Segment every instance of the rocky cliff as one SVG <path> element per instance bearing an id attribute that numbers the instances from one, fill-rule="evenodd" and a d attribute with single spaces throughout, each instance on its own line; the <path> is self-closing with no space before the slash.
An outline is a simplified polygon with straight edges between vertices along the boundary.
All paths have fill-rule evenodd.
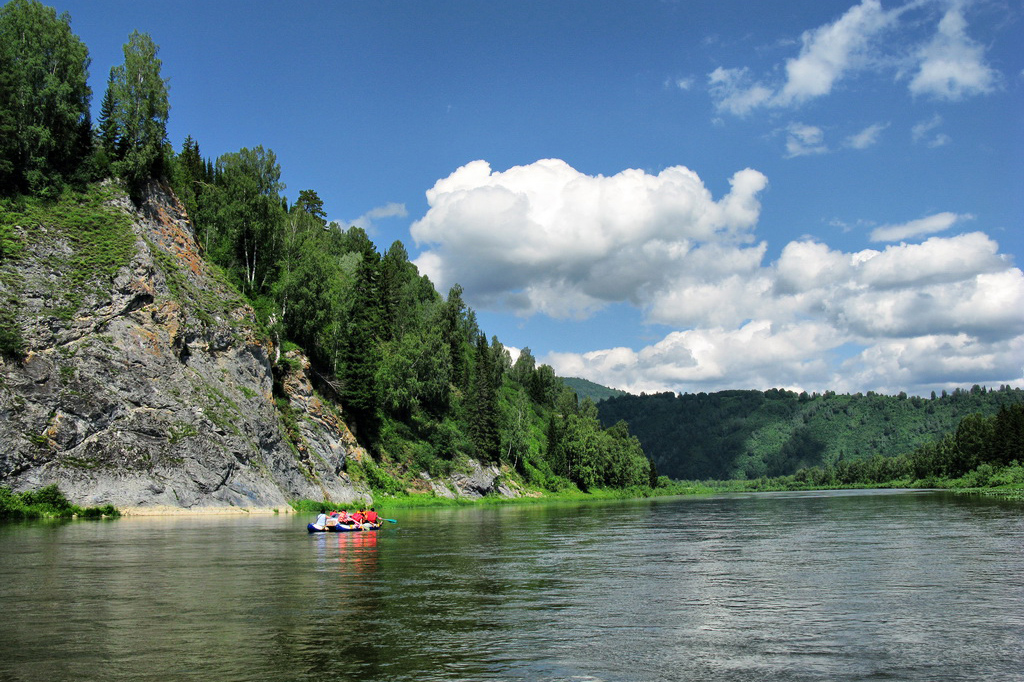
<path id="1" fill-rule="evenodd" d="M 345 473 L 345 460 L 362 454 L 336 409 L 320 400 L 311 388 L 303 359 L 298 355 L 288 364 L 294 368 L 275 394 L 272 360 L 275 349 L 246 303 L 200 255 L 193 230 L 180 204 L 165 187 L 153 184 L 140 210 L 109 184 L 72 204 L 5 215 L 21 248 L 15 253 L 0 253 L 0 302 L 7 308 L 0 322 L 13 326 L 5 338 L 20 337 L 19 349 L 0 358 L 0 484 L 19 490 L 57 483 L 74 504 L 109 505 L 136 511 L 169 509 L 289 509 L 288 501 L 302 498 L 346 502 L 368 499 L 368 489 L 353 483 Z"/>

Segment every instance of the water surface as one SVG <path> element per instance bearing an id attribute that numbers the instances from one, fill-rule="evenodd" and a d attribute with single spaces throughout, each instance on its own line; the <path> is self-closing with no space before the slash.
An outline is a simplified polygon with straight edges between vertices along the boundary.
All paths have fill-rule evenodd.
<path id="1" fill-rule="evenodd" d="M 304 516 L 126 518 L 115 521 L 0 525 L 0 680 L 750 680 L 1010 680 L 1024 677 L 1024 505 L 936 493 L 848 491 L 823 493 L 778 493 L 613 503 L 394 512 L 399 521 L 375 533 L 306 535 Z"/>

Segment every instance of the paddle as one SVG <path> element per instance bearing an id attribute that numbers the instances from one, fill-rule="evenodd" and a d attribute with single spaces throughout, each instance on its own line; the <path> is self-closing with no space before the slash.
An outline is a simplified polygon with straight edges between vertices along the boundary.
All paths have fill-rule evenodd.
<path id="1" fill-rule="evenodd" d="M 387 521 L 391 523 L 397 523 L 397 520 L 393 519 L 384 518 L 380 518 L 381 521 Z"/>

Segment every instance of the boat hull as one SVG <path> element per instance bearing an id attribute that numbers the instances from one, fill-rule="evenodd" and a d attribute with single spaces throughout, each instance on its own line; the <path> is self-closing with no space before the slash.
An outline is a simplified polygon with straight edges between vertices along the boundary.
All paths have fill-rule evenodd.
<path id="1" fill-rule="evenodd" d="M 308 533 L 341 532 L 351 532 L 374 531 L 380 528 L 380 524 L 364 524 L 361 526 L 351 526 L 340 525 L 319 527 L 312 523 L 308 523 L 307 527 Z"/>

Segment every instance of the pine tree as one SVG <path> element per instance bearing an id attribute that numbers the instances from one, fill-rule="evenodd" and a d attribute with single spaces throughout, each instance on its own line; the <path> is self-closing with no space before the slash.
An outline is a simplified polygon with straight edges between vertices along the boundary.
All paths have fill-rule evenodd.
<path id="1" fill-rule="evenodd" d="M 98 121 L 98 131 L 101 149 L 105 152 L 107 158 L 113 160 L 117 152 L 120 138 L 118 131 L 113 87 L 114 69 L 112 68 L 108 78 L 107 85 L 101 105 L 100 115 Z"/>
<path id="2" fill-rule="evenodd" d="M 340 374 L 342 389 L 343 409 L 354 417 L 360 436 L 366 442 L 375 441 L 379 427 L 378 407 L 379 403 L 376 378 L 379 362 L 377 337 L 380 321 L 377 282 L 379 256 L 370 242 L 363 252 L 357 272 L 351 311 L 348 317 L 340 354 L 341 365 Z"/>
<path id="3" fill-rule="evenodd" d="M 474 443 L 484 459 L 497 462 L 499 458 L 500 439 L 499 428 L 499 414 L 493 355 L 484 334 L 480 334 L 477 338 L 474 356 L 474 366 L 472 390 L 470 400 L 470 410 L 471 414 L 470 431 Z"/>

